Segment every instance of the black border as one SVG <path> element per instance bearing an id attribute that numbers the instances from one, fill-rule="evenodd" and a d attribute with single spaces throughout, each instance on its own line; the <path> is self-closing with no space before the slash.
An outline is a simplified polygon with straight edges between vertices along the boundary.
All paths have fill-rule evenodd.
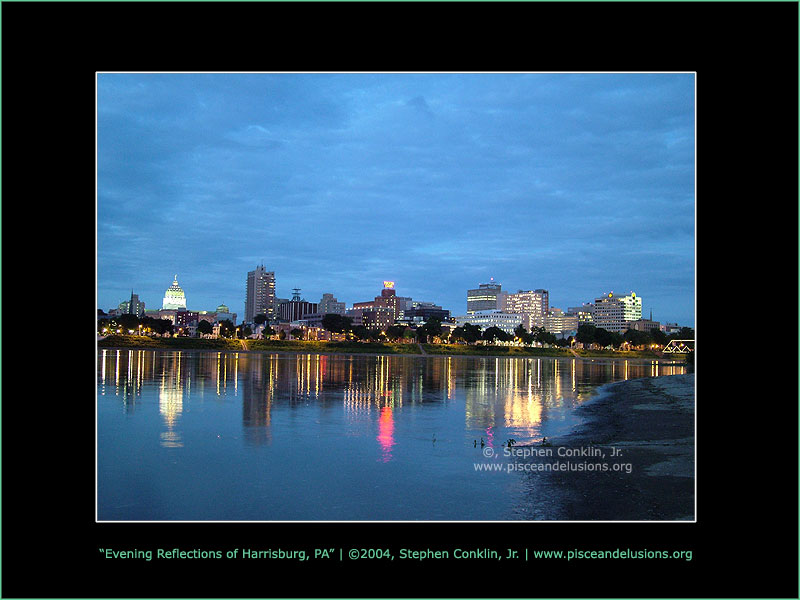
<path id="1" fill-rule="evenodd" d="M 790 304 L 797 301 L 797 141 L 798 5 L 792 3 L 52 3 L 3 2 L 2 9 L 3 259 L 4 308 L 2 434 L 2 597 L 798 597 L 797 584 L 797 313 Z M 97 70 L 460 71 L 697 71 L 697 269 L 699 521 L 695 524 L 95 524 L 94 519 L 94 341 L 51 315 L 51 299 L 69 301 L 68 317 L 89 327 L 94 317 L 94 78 Z M 692 549 L 693 561 L 596 561 L 485 565 L 466 562 L 300 564 L 182 561 L 141 563 L 101 560 L 98 547 L 228 548 L 313 542 L 317 546 L 474 546 L 484 540 L 542 548 L 651 548 Z M 757 303 L 789 344 L 761 351 L 742 340 L 747 302 Z"/>

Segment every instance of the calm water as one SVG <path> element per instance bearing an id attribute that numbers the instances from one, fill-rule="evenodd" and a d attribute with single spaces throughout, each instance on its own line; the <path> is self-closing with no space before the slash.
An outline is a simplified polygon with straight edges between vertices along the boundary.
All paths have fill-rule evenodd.
<path id="1" fill-rule="evenodd" d="M 98 363 L 97 448 L 98 518 L 102 520 L 502 520 L 515 518 L 523 478 L 515 473 L 476 472 L 474 464 L 483 461 L 479 440 L 501 452 L 501 444 L 511 437 L 521 443 L 565 433 L 578 423 L 572 412 L 598 385 L 623 379 L 683 373 L 683 368 L 640 361 L 584 361 L 568 359 L 314 355 L 173 351 L 99 350 Z"/>

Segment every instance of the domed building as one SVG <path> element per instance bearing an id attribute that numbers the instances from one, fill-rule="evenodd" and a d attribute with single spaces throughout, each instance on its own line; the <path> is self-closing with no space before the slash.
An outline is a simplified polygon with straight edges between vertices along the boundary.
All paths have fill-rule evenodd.
<path id="1" fill-rule="evenodd" d="M 185 294 L 181 287 L 178 285 L 177 276 L 176 274 L 173 283 L 166 291 L 164 298 L 163 297 L 162 309 L 169 310 L 186 310 L 186 301 Z"/>
<path id="2" fill-rule="evenodd" d="M 216 313 L 228 313 L 230 312 L 228 307 L 223 303 L 216 308 Z"/>

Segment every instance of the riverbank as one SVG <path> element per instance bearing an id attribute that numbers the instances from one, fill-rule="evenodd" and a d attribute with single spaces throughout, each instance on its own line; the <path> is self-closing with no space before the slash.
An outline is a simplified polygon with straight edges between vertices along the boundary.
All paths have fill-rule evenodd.
<path id="1" fill-rule="evenodd" d="M 114 335 L 98 341 L 98 347 L 107 349 L 168 350 L 203 350 L 210 351 L 271 353 L 275 352 L 325 354 L 383 354 L 420 355 L 417 344 L 388 344 L 378 343 L 278 340 L 246 340 L 218 338 L 214 339 L 171 337 L 162 338 L 142 336 L 132 336 Z"/>
<path id="2" fill-rule="evenodd" d="M 98 348 L 116 350 L 120 349 L 131 350 L 196 350 L 238 352 L 338 354 L 399 355 L 414 356 L 468 356 L 490 358 L 576 358 L 580 360 L 627 360 L 634 359 L 657 360 L 663 364 L 683 364 L 679 359 L 662 358 L 651 352 L 638 352 L 580 351 L 580 356 L 566 349 L 507 346 L 480 346 L 404 343 L 346 342 L 277 340 L 258 340 L 182 338 L 163 338 L 129 335 L 111 335 L 97 341 Z"/>
<path id="3" fill-rule="evenodd" d="M 586 521 L 659 521 L 694 520 L 695 454 L 695 410 L 694 373 L 615 382 L 600 388 L 598 396 L 576 409 L 576 414 L 585 421 L 572 434 L 547 441 L 541 450 L 548 450 L 549 457 L 531 456 L 514 460 L 528 465 L 527 496 L 519 511 L 521 519 L 528 512 L 533 519 L 538 513 L 556 514 L 557 520 Z M 538 470 L 548 464 L 552 465 L 546 470 Z"/>

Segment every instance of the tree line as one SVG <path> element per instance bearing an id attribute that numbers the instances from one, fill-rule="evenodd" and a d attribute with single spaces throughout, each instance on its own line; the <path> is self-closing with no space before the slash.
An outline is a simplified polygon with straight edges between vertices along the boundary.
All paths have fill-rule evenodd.
<path id="1" fill-rule="evenodd" d="M 99 316 L 97 322 L 97 333 L 128 333 L 132 331 L 139 334 L 148 334 L 153 333 L 161 336 L 174 334 L 181 327 L 174 325 L 170 319 L 158 319 L 146 315 L 139 317 L 133 314 L 124 314 L 110 317 Z M 220 322 L 220 335 L 224 337 L 246 337 L 252 334 L 252 329 L 248 326 L 235 326 L 229 318 Z M 199 320 L 197 326 L 197 333 L 209 335 L 213 332 L 213 325 L 205 320 Z"/>
<path id="2" fill-rule="evenodd" d="M 679 332 L 667 335 L 659 329 L 644 331 L 629 329 L 623 333 L 611 332 L 590 323 L 579 324 L 574 341 L 588 345 L 593 344 L 605 348 L 610 346 L 616 348 L 626 344 L 636 347 L 654 345 L 665 346 L 673 339 L 694 339 L 694 329 L 686 327 L 682 327 Z"/>
<path id="3" fill-rule="evenodd" d="M 664 346 L 674 339 L 694 339 L 693 328 L 684 327 L 677 333 L 668 335 L 658 329 L 647 331 L 628 330 L 623 333 L 611 332 L 590 323 L 580 324 L 575 336 L 562 339 L 540 327 L 533 326 L 529 331 L 521 324 L 510 334 L 495 326 L 483 330 L 481 326 L 468 323 L 451 329 L 443 326 L 441 320 L 434 318 L 415 328 L 400 324 L 391 325 L 385 331 L 360 325 L 353 325 L 353 317 L 330 313 L 322 318 L 322 327 L 331 333 L 345 334 L 347 338 L 362 341 L 414 341 L 425 343 L 436 338 L 443 342 L 474 344 L 479 341 L 492 343 L 518 340 L 527 346 L 535 342 L 553 346 L 568 347 L 575 341 L 584 344 L 618 348 L 624 344 L 637 347 L 655 344 Z M 140 318 L 131 313 L 110 317 L 98 316 L 97 333 L 121 332 L 152 333 L 160 335 L 173 335 L 177 327 L 169 320 L 144 316 Z M 228 338 L 246 338 L 252 335 L 253 331 L 249 324 L 234 325 L 230 319 L 220 321 L 220 336 Z M 254 325 L 264 325 L 264 338 L 276 334 L 265 314 L 260 314 L 254 317 Z M 204 320 L 199 320 L 197 326 L 198 334 L 210 335 L 213 331 L 213 324 Z M 288 334 L 295 339 L 303 338 L 303 330 L 295 327 Z M 285 332 L 281 331 L 282 339 L 286 337 Z"/>

